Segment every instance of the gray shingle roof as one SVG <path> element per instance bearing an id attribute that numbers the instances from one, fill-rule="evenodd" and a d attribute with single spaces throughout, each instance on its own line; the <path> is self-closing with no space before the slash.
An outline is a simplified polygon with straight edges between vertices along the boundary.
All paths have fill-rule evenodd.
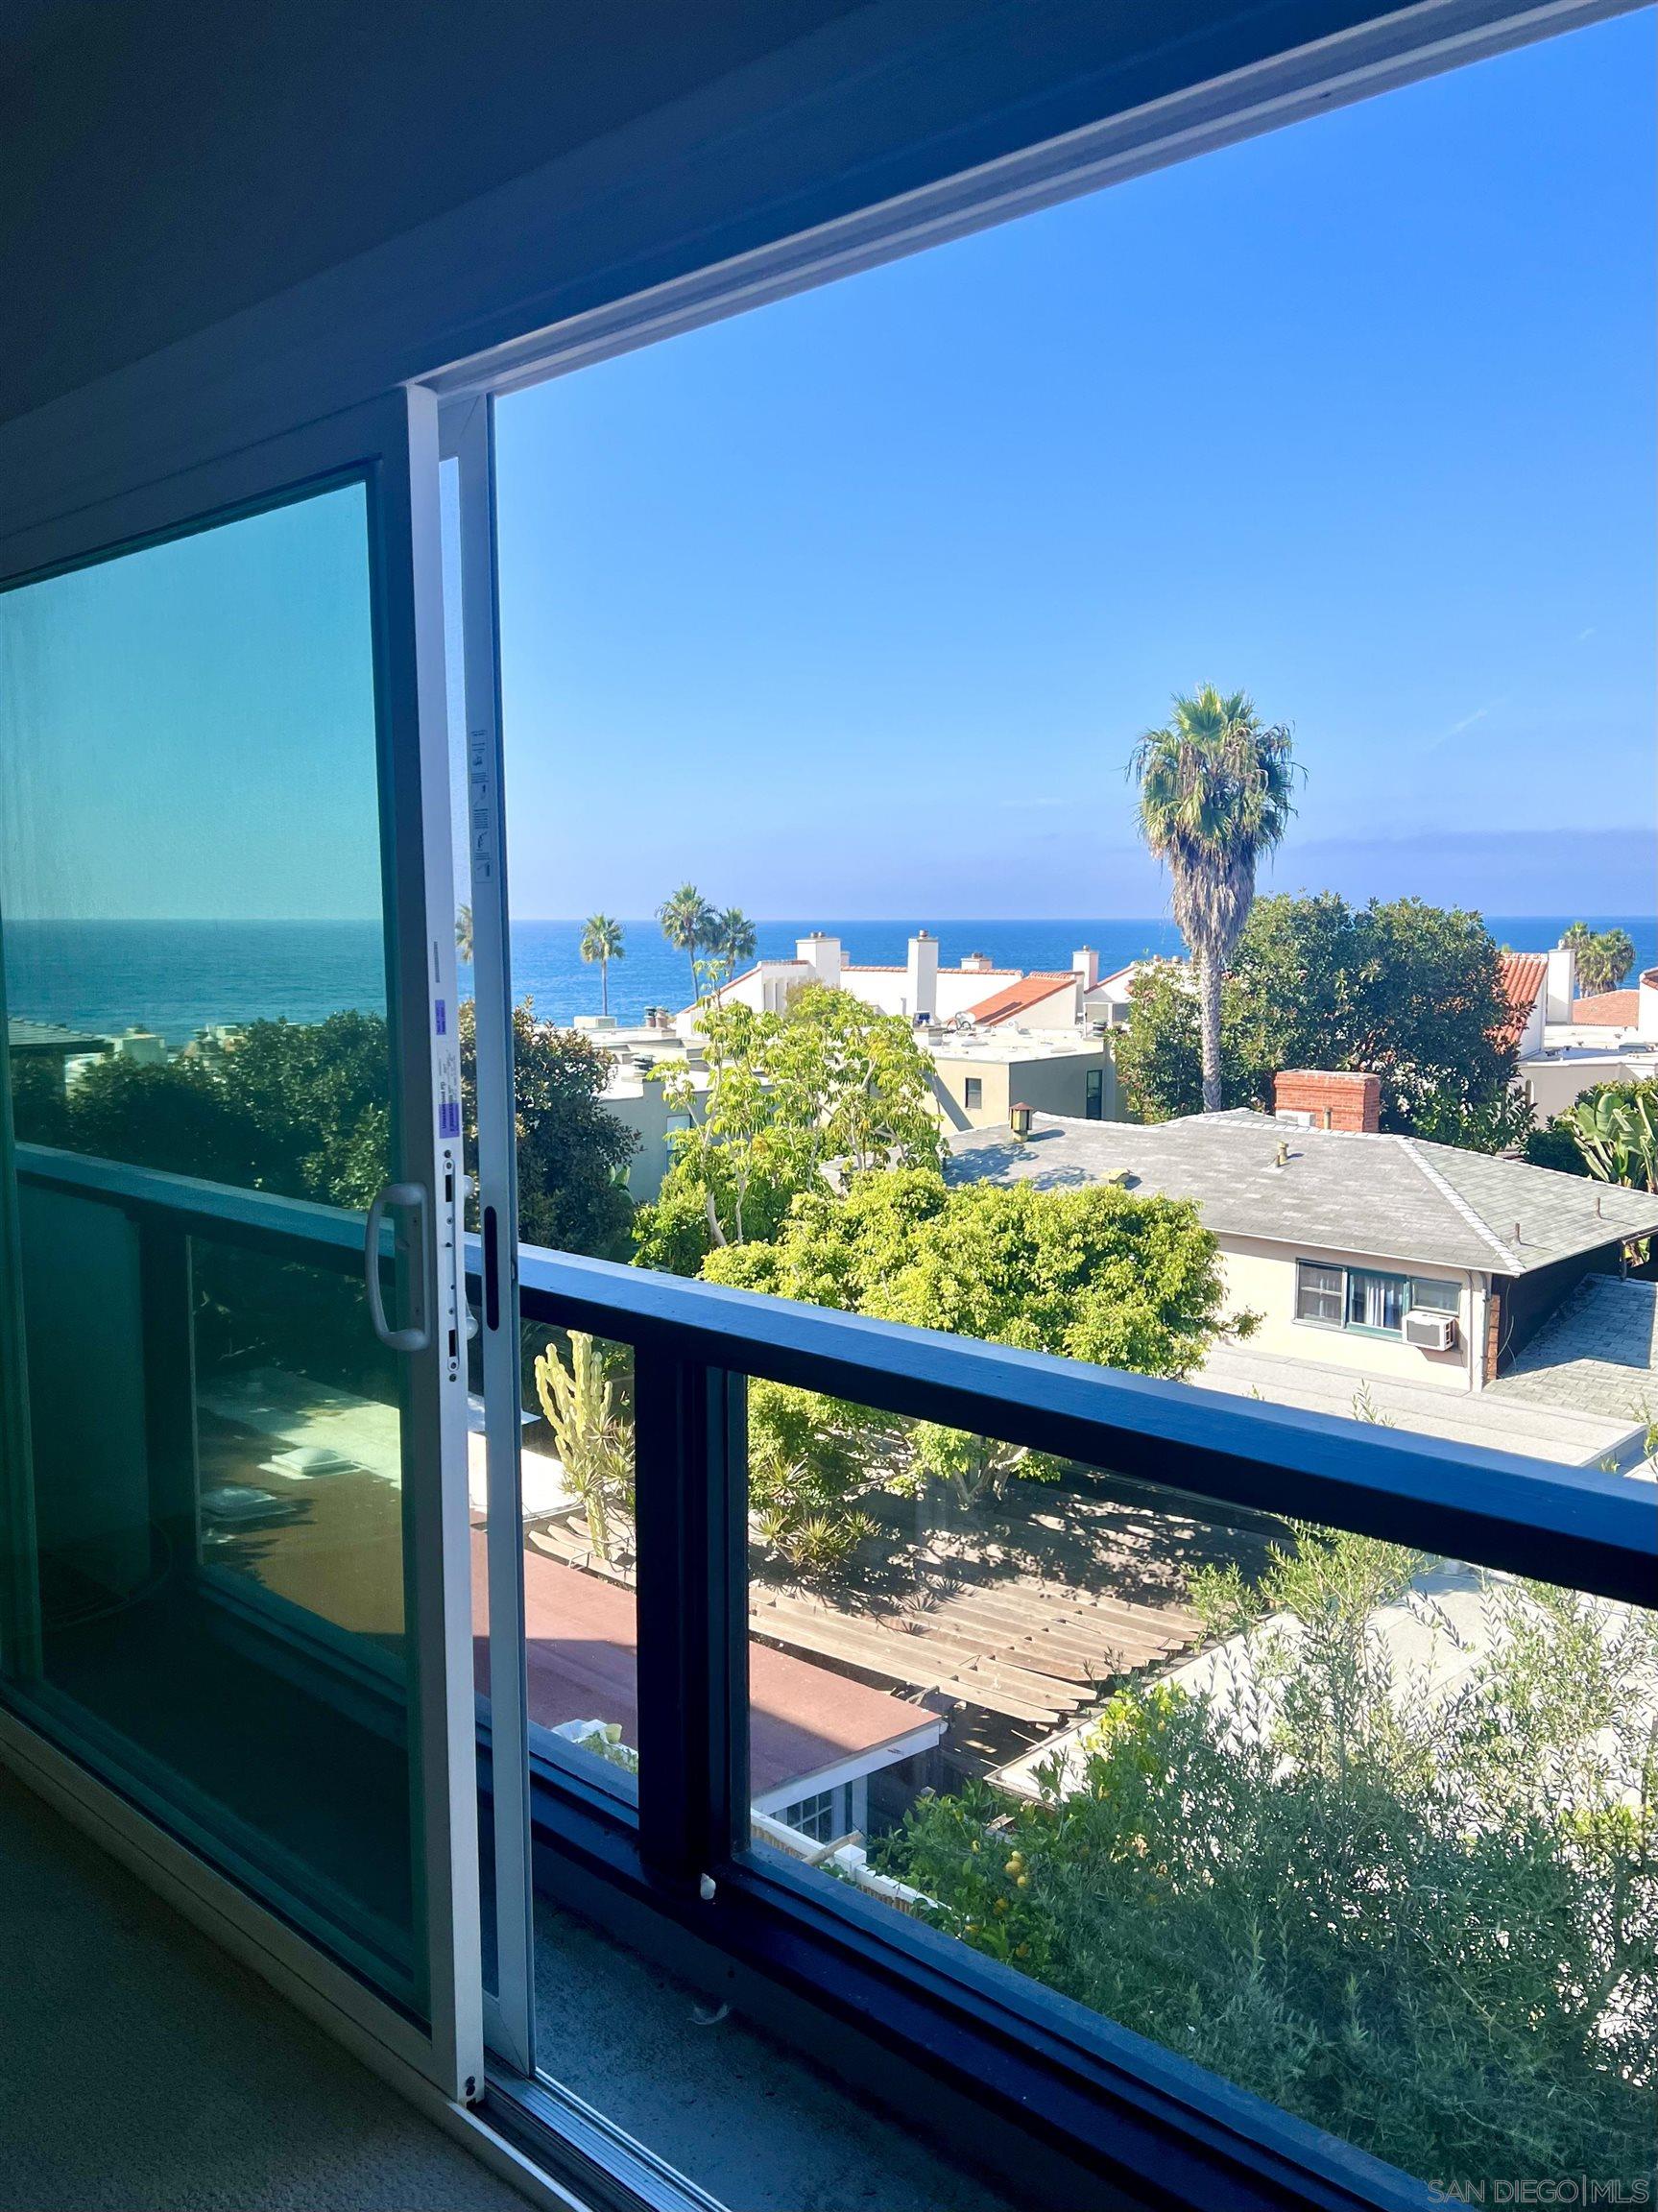
<path id="1" fill-rule="evenodd" d="M 1516 1277 L 1562 1259 L 1658 1231 L 1658 1196 L 1539 1167 L 1401 1136 L 1302 1129 L 1253 1112 L 1192 1116 L 1152 1126 L 1034 1116 L 1029 1141 L 1018 1143 L 1005 1126 L 960 1132 L 949 1138 L 950 1181 L 1031 1182 L 1042 1188 L 1077 1188 L 1125 1176 L 1128 1190 L 1195 1200 L 1212 1232 Z M 1290 1148 L 1286 1166 L 1273 1165 L 1280 1142 Z"/>

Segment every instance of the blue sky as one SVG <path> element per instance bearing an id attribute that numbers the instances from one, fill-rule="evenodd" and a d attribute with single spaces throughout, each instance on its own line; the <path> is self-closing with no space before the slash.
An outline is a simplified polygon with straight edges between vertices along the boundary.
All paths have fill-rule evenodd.
<path id="1" fill-rule="evenodd" d="M 523 915 L 648 911 L 682 876 L 758 915 L 1144 915 L 1164 907 L 1164 883 L 1137 847 L 1124 758 L 1174 690 L 1206 680 L 1245 687 L 1295 731 L 1308 782 L 1272 886 L 1425 896 L 1513 912 L 1652 910 L 1654 822 L 1654 25 L 1650 11 L 1406 89 L 560 380 L 499 406 L 504 667 L 515 908 Z"/>

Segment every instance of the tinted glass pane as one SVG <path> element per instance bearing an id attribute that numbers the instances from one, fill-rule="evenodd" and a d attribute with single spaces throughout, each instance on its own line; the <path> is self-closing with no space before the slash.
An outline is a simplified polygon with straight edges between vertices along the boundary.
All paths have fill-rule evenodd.
<path id="1" fill-rule="evenodd" d="M 417 2008 L 424 1979 L 412 1881 L 415 1791 L 405 1662 L 402 1378 L 369 1327 L 357 1212 L 387 1177 L 393 1118 L 367 494 L 356 483 L 12 590 L 0 599 L 0 913 L 20 1185 L 28 1445 L 7 1515 L 15 1599 L 4 1626 L 7 1689 L 204 1849 Z M 177 1215 L 206 1183 L 256 1193 L 257 1248 Z M 327 1209 L 344 1235 L 319 1245 L 286 1203 L 297 1197 Z"/>

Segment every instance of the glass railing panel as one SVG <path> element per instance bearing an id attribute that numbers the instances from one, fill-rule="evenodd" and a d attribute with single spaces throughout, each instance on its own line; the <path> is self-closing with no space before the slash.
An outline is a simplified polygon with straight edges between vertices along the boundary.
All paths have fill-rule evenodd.
<path id="1" fill-rule="evenodd" d="M 633 1347 L 586 1333 L 524 1322 L 524 1423 L 520 1453 L 528 1728 L 531 1758 L 572 1769 L 592 1784 L 637 1803 L 638 1722 Z M 472 1536 L 482 1575 L 483 1531 Z"/>
<path id="2" fill-rule="evenodd" d="M 873 1899 L 1002 1975 L 1062 1997 L 1059 2024 L 1087 2047 L 1093 2022 L 1115 2022 L 1423 2179 L 1448 2186 L 1541 2176 L 1642 2177 L 1653 2166 L 1658 1911 L 1658 1613 L 1328 1528 L 1237 1509 L 871 1409 L 760 1383 L 751 1385 L 751 1791 L 755 1845 L 802 1868 L 828 1897 Z"/>

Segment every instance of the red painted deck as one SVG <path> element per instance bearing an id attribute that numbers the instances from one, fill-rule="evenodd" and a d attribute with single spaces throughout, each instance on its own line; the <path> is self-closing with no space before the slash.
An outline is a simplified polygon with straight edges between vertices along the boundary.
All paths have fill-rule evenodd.
<path id="1" fill-rule="evenodd" d="M 573 1719 L 618 1723 L 625 1743 L 637 1745 L 635 1597 L 633 1591 L 526 1549 L 524 1562 L 529 1713 L 532 1720 L 549 1728 Z M 757 1798 L 853 1757 L 876 1751 L 917 1731 L 935 1718 L 925 1710 L 794 1657 L 751 1642 L 751 1791 Z M 472 1529 L 473 1618 L 487 1620 L 484 1531 Z M 479 1689 L 486 1689 L 487 1646 L 481 1634 L 475 1638 L 475 1669 Z"/>

